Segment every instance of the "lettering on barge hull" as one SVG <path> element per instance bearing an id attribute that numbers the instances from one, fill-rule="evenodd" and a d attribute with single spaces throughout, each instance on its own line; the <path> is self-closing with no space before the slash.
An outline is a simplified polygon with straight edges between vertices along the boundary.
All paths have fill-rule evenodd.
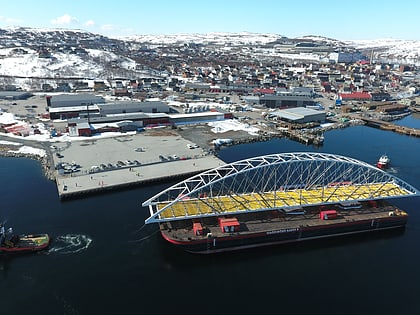
<path id="1" fill-rule="evenodd" d="M 296 232 L 299 231 L 299 228 L 288 228 L 290 229 L 285 229 L 275 230 L 267 232 L 265 233 L 268 235 L 284 233 Z"/>

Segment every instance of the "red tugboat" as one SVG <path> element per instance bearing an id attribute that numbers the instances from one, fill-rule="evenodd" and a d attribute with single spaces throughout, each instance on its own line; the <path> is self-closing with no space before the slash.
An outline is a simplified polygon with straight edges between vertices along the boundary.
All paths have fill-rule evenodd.
<path id="1" fill-rule="evenodd" d="M 22 253 L 39 251 L 44 249 L 48 247 L 50 243 L 50 238 L 48 234 L 35 234 L 31 235 L 23 234 L 20 235 L 14 234 L 12 228 L 10 228 L 6 231 L 3 225 L 0 224 L 0 254 L 15 253 Z"/>
<path id="2" fill-rule="evenodd" d="M 385 169 L 389 167 L 390 163 L 390 158 L 385 154 L 383 155 L 379 158 L 379 159 L 377 163 L 377 167 L 381 169 Z"/>

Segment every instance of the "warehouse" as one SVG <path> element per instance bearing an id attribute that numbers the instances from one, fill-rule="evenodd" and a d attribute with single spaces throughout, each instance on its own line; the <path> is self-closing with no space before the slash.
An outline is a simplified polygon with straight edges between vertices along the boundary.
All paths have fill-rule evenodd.
<path id="1" fill-rule="evenodd" d="M 103 97 L 92 94 L 58 94 L 56 95 L 50 95 L 46 96 L 46 100 L 48 108 L 58 108 L 69 107 L 82 106 L 86 107 L 86 105 L 101 104 L 105 103 L 105 99 Z"/>
<path id="2" fill-rule="evenodd" d="M 142 112 L 145 113 L 176 113 L 176 111 L 170 107 L 165 103 L 160 101 L 147 101 L 143 102 L 135 101 L 123 101 L 125 102 L 110 103 L 100 104 L 99 106 L 101 115 L 104 116 L 111 114 L 136 113 Z"/>
<path id="3" fill-rule="evenodd" d="M 325 111 L 320 111 L 306 108 L 302 107 L 298 107 L 294 108 L 290 108 L 280 110 L 270 113 L 270 118 L 274 119 L 281 120 L 293 123 L 298 123 L 300 124 L 312 122 L 317 122 L 321 123 L 325 122 L 326 116 Z"/>
<path id="4" fill-rule="evenodd" d="M 259 99 L 259 103 L 269 108 L 283 108 L 298 107 L 302 107 L 310 105 L 314 105 L 315 102 L 313 97 L 313 93 L 307 91 L 300 88 L 303 90 L 298 90 L 298 89 L 291 91 L 278 92 L 273 95 L 268 94 L 262 95 Z"/>
<path id="5" fill-rule="evenodd" d="M 0 99 L 9 100 L 23 100 L 27 99 L 32 96 L 33 96 L 33 94 L 28 92 L 22 91 L 0 91 Z"/>
<path id="6" fill-rule="evenodd" d="M 232 117 L 231 113 L 213 112 L 199 112 L 197 113 L 181 114 L 177 114 L 169 115 L 170 118 L 170 122 L 175 125 L 182 125 L 193 124 L 204 123 L 223 120 L 232 118 Z"/>

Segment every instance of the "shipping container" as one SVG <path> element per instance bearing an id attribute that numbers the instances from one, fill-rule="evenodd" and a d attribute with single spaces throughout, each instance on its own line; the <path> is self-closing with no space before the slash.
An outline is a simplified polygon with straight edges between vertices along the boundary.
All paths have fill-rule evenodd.
<path id="1" fill-rule="evenodd" d="M 240 225 L 237 219 L 235 218 L 218 218 L 220 229 L 221 227 L 221 231 L 226 233 L 233 232 L 239 232 L 239 229 Z"/>
<path id="2" fill-rule="evenodd" d="M 337 218 L 337 211 L 335 210 L 324 210 L 320 212 L 320 219 L 323 220 L 328 220 Z"/>
<path id="3" fill-rule="evenodd" d="M 193 222 L 193 227 L 194 235 L 198 236 L 203 235 L 203 228 L 200 222 Z"/>

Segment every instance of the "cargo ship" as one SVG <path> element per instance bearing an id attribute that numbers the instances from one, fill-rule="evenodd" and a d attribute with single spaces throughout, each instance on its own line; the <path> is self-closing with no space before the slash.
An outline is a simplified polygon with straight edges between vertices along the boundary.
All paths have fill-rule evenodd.
<path id="1" fill-rule="evenodd" d="M 325 153 L 299 152 L 261 156 L 226 164 L 196 175 L 166 189 L 144 202 L 143 206 L 149 206 L 150 216 L 144 223 L 158 223 L 162 237 L 167 241 L 189 252 L 209 254 L 250 248 L 378 231 L 404 228 L 408 219 L 408 213 L 394 206 L 388 199 L 415 196 L 420 195 L 418 190 L 402 180 L 370 164 L 347 157 Z"/>
<path id="2" fill-rule="evenodd" d="M 309 206 L 287 211 L 281 209 L 261 212 L 241 214 L 233 216 L 210 217 L 193 220 L 170 221 L 160 224 L 160 232 L 164 239 L 188 252 L 206 254 L 229 251 L 316 239 L 354 234 L 374 231 L 404 228 L 408 219 L 407 213 L 393 206 L 384 200 L 370 201 L 357 203 L 358 207 L 353 206 L 348 208 L 344 207 L 340 204 L 325 206 Z"/>
<path id="3" fill-rule="evenodd" d="M 50 238 L 48 234 L 13 234 L 11 227 L 6 231 L 3 225 L 0 228 L 0 255 L 5 254 L 13 254 L 33 252 L 40 251 L 45 249 L 49 246 L 50 242 Z"/>

